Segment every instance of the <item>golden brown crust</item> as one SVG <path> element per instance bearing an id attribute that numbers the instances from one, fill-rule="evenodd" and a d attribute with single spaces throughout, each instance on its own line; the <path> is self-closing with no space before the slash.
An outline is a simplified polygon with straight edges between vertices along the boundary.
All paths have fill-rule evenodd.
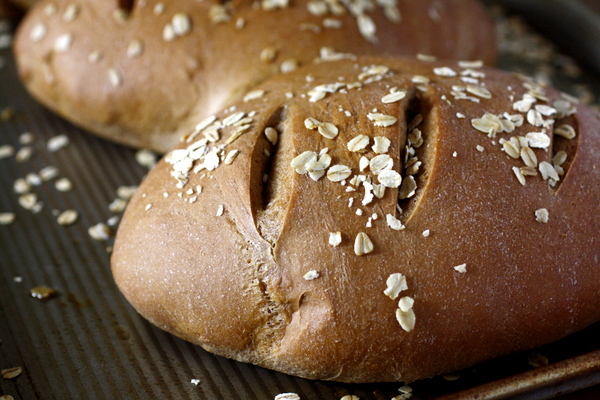
<path id="1" fill-rule="evenodd" d="M 363 58 L 313 65 L 261 84 L 264 95 L 216 115 L 216 125 L 195 133 L 166 156 L 143 182 L 124 215 L 115 243 L 112 266 L 117 284 L 137 310 L 156 325 L 221 355 L 309 378 L 354 382 L 415 380 L 464 368 L 481 361 L 555 341 L 600 319 L 597 297 L 600 272 L 600 191 L 599 116 L 567 96 L 521 77 L 477 66 L 421 62 L 405 59 Z M 421 164 L 414 176 L 417 189 L 412 197 L 401 199 L 403 187 L 394 187 L 395 172 L 384 178 L 374 162 L 360 171 L 361 157 L 393 162 L 393 169 L 409 182 L 411 152 Z M 397 272 L 406 277 L 407 287 L 395 300 L 385 294 L 388 277 Z M 321 135 L 308 117 L 333 124 L 339 130 L 332 140 Z M 511 158 L 509 142 L 536 156 L 536 165 L 527 169 L 525 158 Z M 403 316 L 416 315 L 414 329 L 397 319 L 399 300 L 403 297 Z M 351 167 L 344 184 L 334 180 L 335 164 Z M 574 128 L 575 138 L 565 139 L 552 132 L 565 123 Z M 352 140 L 359 135 L 368 135 L 370 144 L 362 154 Z M 322 155 L 310 164 L 295 158 L 308 150 Z M 385 104 L 381 99 L 395 91 L 406 92 L 403 99 Z M 397 231 L 388 226 L 388 213 L 398 219 L 406 228 Z M 369 197 L 381 180 L 389 185 L 381 197 Z M 366 232 L 373 249 L 363 242 L 355 249 L 355 237 Z M 328 244 L 330 233 L 341 232 L 341 243 L 336 247 Z M 318 178 L 319 164 L 326 161 L 325 153 L 332 157 L 323 177 Z M 202 152 L 205 136 L 216 139 L 215 126 L 221 137 Z M 376 137 L 388 137 L 389 147 L 378 145 L 372 150 Z M 382 126 L 388 119 L 375 113 L 397 118 L 390 126 Z M 373 186 L 354 181 L 362 174 Z M 321 125 L 326 135 L 336 130 L 329 125 Z M 276 143 L 272 131 L 264 133 L 269 126 L 279 132 Z M 240 152 L 229 165 L 233 149 Z M 232 142 L 232 133 L 244 132 Z M 516 177 L 525 172 L 523 185 Z M 308 167 L 316 181 L 302 169 Z"/>
<path id="2" fill-rule="evenodd" d="M 376 55 L 388 55 L 426 53 L 452 59 L 482 59 L 492 65 L 496 56 L 494 27 L 482 6 L 475 0 L 423 1 L 400 1 L 397 6 L 402 21 L 392 22 L 379 5 L 362 13 L 377 27 L 372 37 L 366 23 L 362 32 L 357 28 L 359 19 L 338 2 L 329 2 L 342 11 L 315 15 L 308 10 L 307 1 L 290 2 L 289 6 L 267 11 L 256 6 L 262 4 L 248 0 L 236 0 L 222 7 L 214 0 L 200 1 L 134 1 L 131 10 L 124 10 L 125 1 L 48 0 L 42 2 L 30 12 L 17 33 L 15 47 L 20 76 L 32 94 L 49 108 L 88 130 L 115 141 L 137 147 L 147 147 L 163 152 L 169 150 L 181 134 L 189 130 L 192 123 L 240 99 L 240 95 L 270 75 L 294 64 L 292 60 L 304 65 L 319 57 L 322 48 L 329 47 L 337 52 Z M 165 32 L 175 19 L 179 18 L 180 35 L 174 35 L 172 40 L 165 40 Z M 271 57 L 264 53 L 261 61 L 261 53 L 268 48 L 275 50 Z M 226 15 L 228 22 L 214 22 L 220 15 Z M 317 9 L 326 3 L 311 2 Z M 184 28 L 189 16 L 190 30 Z M 277 2 L 265 0 L 263 6 Z"/>

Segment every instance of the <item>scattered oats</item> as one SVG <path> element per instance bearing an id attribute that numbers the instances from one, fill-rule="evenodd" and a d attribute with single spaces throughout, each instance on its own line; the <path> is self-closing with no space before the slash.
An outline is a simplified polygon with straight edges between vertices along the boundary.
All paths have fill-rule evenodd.
<path id="1" fill-rule="evenodd" d="M 533 105 L 537 100 L 532 96 L 528 94 L 525 94 L 522 99 L 513 103 L 513 109 L 520 112 L 525 113 L 529 111 Z"/>
<path id="2" fill-rule="evenodd" d="M 50 287 L 42 285 L 43 286 L 37 286 L 30 289 L 30 292 L 31 296 L 40 300 L 47 300 L 53 297 L 57 294 L 56 290 Z"/>
<path id="3" fill-rule="evenodd" d="M 402 183 L 400 189 L 398 193 L 398 198 L 400 199 L 404 199 L 412 197 L 415 193 L 417 188 L 417 185 L 415 180 L 413 176 L 407 176 L 402 181 Z"/>
<path id="4" fill-rule="evenodd" d="M 454 373 L 450 374 L 447 374 L 442 376 L 443 379 L 450 382 L 458 380 L 461 376 L 460 373 Z"/>
<path id="5" fill-rule="evenodd" d="M 363 156 L 362 155 L 359 161 L 359 171 L 364 171 L 364 169 L 370 165 L 370 161 L 367 157 Z"/>
<path id="6" fill-rule="evenodd" d="M 145 167 L 149 169 L 153 168 L 157 162 L 157 155 L 153 151 L 146 149 L 140 149 L 135 154 L 135 158 L 138 164 Z"/>
<path id="7" fill-rule="evenodd" d="M 312 117 L 309 117 L 304 120 L 304 124 L 307 129 L 312 129 L 310 130 L 317 129 L 321 124 L 321 122 L 316 119 Z"/>
<path id="8" fill-rule="evenodd" d="M 242 120 L 245 116 L 245 112 L 241 111 L 236 113 L 231 114 L 225 118 L 222 122 L 222 125 L 226 127 L 231 126 L 237 123 Z"/>
<path id="9" fill-rule="evenodd" d="M 111 227 L 116 227 L 118 224 L 120 220 L 120 217 L 115 215 L 115 216 L 110 217 L 107 221 L 107 225 Z"/>
<path id="10" fill-rule="evenodd" d="M 428 84 L 430 83 L 430 79 L 428 77 L 421 75 L 414 75 L 411 80 L 413 83 L 420 84 Z"/>
<path id="11" fill-rule="evenodd" d="M 386 283 L 386 288 L 383 293 L 391 299 L 394 300 L 398 297 L 400 292 L 408 289 L 406 277 L 400 273 L 393 273 L 387 278 Z"/>
<path id="12" fill-rule="evenodd" d="M 359 232 L 355 239 L 354 246 L 354 250 L 355 254 L 359 256 L 367 254 L 372 252 L 374 248 L 373 244 L 371 240 L 367 234 L 363 232 Z"/>
<path id="13" fill-rule="evenodd" d="M 431 232 L 429 231 L 431 230 L 426 229 L 428 230 L 424 230 L 422 233 L 422 236 L 425 237 L 429 237 Z"/>
<path id="14" fill-rule="evenodd" d="M 270 63 L 274 61 L 277 55 L 277 51 L 275 48 L 271 47 L 267 47 L 262 50 L 259 57 L 261 61 L 266 63 Z"/>
<path id="15" fill-rule="evenodd" d="M 248 102 L 249 101 L 258 99 L 265 95 L 265 91 L 263 90 L 252 90 L 245 95 L 243 99 L 244 102 Z"/>
<path id="16" fill-rule="evenodd" d="M 356 211 L 356 215 L 358 216 L 362 216 L 363 214 L 363 213 L 362 209 L 357 209 Z"/>
<path id="17" fill-rule="evenodd" d="M 467 264 L 462 264 L 454 267 L 454 270 L 460 273 L 466 273 L 467 270 L 466 265 Z"/>
<path id="18" fill-rule="evenodd" d="M 327 172 L 327 177 L 330 181 L 335 182 L 340 182 L 348 178 L 352 173 L 351 169 L 347 166 L 338 164 L 330 167 Z"/>
<path id="19" fill-rule="evenodd" d="M 63 226 L 67 226 L 73 224 L 78 218 L 78 214 L 76 210 L 67 210 L 58 215 L 57 220 L 58 224 Z"/>
<path id="20" fill-rule="evenodd" d="M 149 203 L 145 206 L 145 210 L 147 211 L 151 209 L 153 205 L 150 203 Z"/>
<path id="21" fill-rule="evenodd" d="M 408 312 L 413 307 L 414 303 L 414 299 L 408 296 L 407 296 L 400 298 L 398 305 L 399 309 L 403 311 L 404 312 Z"/>
<path id="22" fill-rule="evenodd" d="M 2 378 L 7 380 L 16 378 L 17 377 L 22 373 L 22 368 L 20 367 L 13 367 L 15 368 L 10 368 L 1 370 L 1 372 Z"/>
<path id="23" fill-rule="evenodd" d="M 339 129 L 333 124 L 329 122 L 324 122 L 318 126 L 318 132 L 323 136 L 328 139 L 333 139 L 338 135 Z"/>
<path id="24" fill-rule="evenodd" d="M 515 159 L 518 159 L 520 156 L 520 151 L 518 147 L 511 141 L 506 141 L 502 143 L 503 149 L 504 150 L 506 154 Z"/>
<path id="25" fill-rule="evenodd" d="M 458 66 L 461 68 L 469 69 L 473 69 L 482 68 L 483 66 L 483 61 L 481 60 L 462 60 L 458 61 Z"/>
<path id="26" fill-rule="evenodd" d="M 407 127 L 407 131 L 411 131 L 418 127 L 422 122 L 423 121 L 423 117 L 422 114 L 417 114 L 411 121 L 408 125 Z"/>
<path id="27" fill-rule="evenodd" d="M 476 118 L 471 120 L 471 125 L 476 129 L 480 131 L 488 134 L 492 138 L 496 136 L 496 134 L 503 131 L 503 125 L 500 119 L 495 115 L 489 113 L 485 113 L 481 118 Z"/>
<path id="28" fill-rule="evenodd" d="M 115 213 L 119 213 L 124 211 L 127 205 L 128 201 L 124 199 L 119 198 L 115 198 L 110 204 L 109 202 L 108 208 L 111 212 Z"/>
<path id="29" fill-rule="evenodd" d="M 526 185 L 526 180 L 524 175 L 521 169 L 517 167 L 512 167 L 512 169 L 519 182 L 523 185 Z"/>
<path id="30" fill-rule="evenodd" d="M 374 144 L 372 147 L 372 149 L 375 153 L 380 154 L 387 153 L 391 144 L 391 140 L 389 138 L 382 136 L 376 136 L 374 139 Z"/>
<path id="31" fill-rule="evenodd" d="M 395 91 L 397 92 L 392 92 L 386 95 L 381 99 L 383 103 L 393 103 L 401 100 L 406 97 L 406 92 L 402 91 Z"/>
<path id="32" fill-rule="evenodd" d="M 110 68 L 107 72 L 108 78 L 111 85 L 116 88 L 121 86 L 123 82 L 123 79 L 121 74 L 118 70 L 114 68 Z"/>
<path id="33" fill-rule="evenodd" d="M 387 224 L 391 229 L 399 231 L 405 229 L 405 227 L 401 222 L 401 221 L 391 214 L 386 214 L 386 220 Z"/>
<path id="34" fill-rule="evenodd" d="M 298 174 L 304 174 L 308 172 L 307 164 L 308 164 L 317 160 L 317 154 L 312 151 L 305 151 L 299 155 L 291 161 L 291 165 Z"/>
<path id="35" fill-rule="evenodd" d="M 405 312 L 400 309 L 396 309 L 396 317 L 401 327 L 407 332 L 409 332 L 413 330 L 415 326 L 416 318 L 415 314 L 412 308 Z"/>
<path id="36" fill-rule="evenodd" d="M 191 378 L 190 383 L 196 386 L 198 386 L 200 383 L 201 382 L 200 379 L 192 379 Z"/>
<path id="37" fill-rule="evenodd" d="M 539 105 L 535 105 L 535 110 L 537 111 L 543 116 L 549 117 L 554 115 L 558 112 L 557 111 L 556 109 L 547 105 L 537 104 Z"/>
<path id="38" fill-rule="evenodd" d="M 223 215 L 224 213 L 224 205 L 219 205 L 218 210 L 217 208 L 216 216 L 218 217 Z"/>
<path id="39" fill-rule="evenodd" d="M 550 137 L 544 132 L 529 132 L 525 136 L 530 147 L 535 148 L 540 148 L 545 149 L 549 147 L 551 143 Z"/>
<path id="40" fill-rule="evenodd" d="M 116 193 L 118 197 L 127 200 L 132 198 L 138 187 L 136 186 L 121 186 L 117 188 Z"/>
<path id="41" fill-rule="evenodd" d="M 379 183 L 388 188 L 397 188 L 401 186 L 403 182 L 401 175 L 397 171 L 391 170 L 384 170 L 377 176 Z M 409 197 L 411 196 L 406 196 Z"/>
<path id="42" fill-rule="evenodd" d="M 117 8 L 113 10 L 112 15 L 113 20 L 120 24 L 125 24 L 130 16 L 128 11 L 122 8 Z"/>
<path id="43" fill-rule="evenodd" d="M 370 144 L 370 140 L 369 136 L 360 134 L 349 141 L 348 140 L 347 146 L 348 150 L 352 152 L 362 152 L 366 151 L 366 147 Z"/>
<path id="44" fill-rule="evenodd" d="M 313 15 L 318 16 L 323 16 L 327 14 L 328 12 L 328 8 L 327 3 L 326 3 L 322 1 L 309 1 L 307 5 L 307 8 L 309 12 Z"/>
<path id="45" fill-rule="evenodd" d="M 346 395 L 342 397 L 341 396 L 340 400 L 360 400 L 360 398 L 358 396 L 354 395 Z"/>
<path id="46" fill-rule="evenodd" d="M 482 98 L 487 99 L 491 99 L 492 95 L 490 91 L 484 87 L 471 85 L 467 85 L 466 90 L 468 92 Z"/>
<path id="47" fill-rule="evenodd" d="M 571 101 L 562 100 L 558 100 L 553 102 L 553 106 L 556 110 L 557 112 L 556 117 L 559 118 L 563 118 L 572 115 L 576 112 L 576 107 L 571 104 Z M 564 93 L 563 96 L 565 95 Z"/>
<path id="48" fill-rule="evenodd" d="M 543 367 L 549 365 L 549 361 L 548 358 L 538 353 L 533 352 L 528 355 L 528 359 L 527 360 L 529 365 L 535 368 L 538 368 Z"/>
<path id="49" fill-rule="evenodd" d="M 466 118 L 466 116 L 464 114 L 457 112 L 456 115 L 457 118 L 462 119 Z"/>
<path id="50" fill-rule="evenodd" d="M 375 36 L 376 32 L 376 26 L 372 18 L 365 14 L 362 13 L 357 16 L 357 21 L 359 30 L 363 37 L 369 41 L 374 43 L 377 42 L 377 37 Z"/>
<path id="51" fill-rule="evenodd" d="M 173 27 L 171 24 L 168 24 L 164 26 L 163 33 L 163 40 L 164 40 L 168 42 L 173 41 L 176 37 Z"/>
<path id="52" fill-rule="evenodd" d="M 455 150 L 452 155 L 452 157 L 456 158 L 458 155 L 458 154 Z"/>
<path id="53" fill-rule="evenodd" d="M 134 39 L 128 45 L 126 53 L 128 57 L 133 58 L 140 56 L 143 52 L 144 48 L 143 42 L 140 40 Z"/>
<path id="54" fill-rule="evenodd" d="M 0 213 L 0 225 L 8 225 L 12 223 L 13 223 L 16 218 L 16 214 L 15 213 L 5 212 L 4 213 Z"/>
<path id="55" fill-rule="evenodd" d="M 71 181 L 67 178 L 59 178 L 55 183 L 55 187 L 58 191 L 62 192 L 66 192 L 71 190 L 72 189 L 72 185 Z"/>
<path id="56" fill-rule="evenodd" d="M 437 67 L 433 69 L 434 74 L 444 77 L 453 77 L 457 76 L 457 72 L 452 69 L 449 67 Z"/>
<path id="57" fill-rule="evenodd" d="M 303 277 L 305 280 L 313 280 L 319 277 L 319 272 L 315 270 L 310 270 L 312 271 L 308 271 Z"/>
<path id="58" fill-rule="evenodd" d="M 477 145 L 476 148 L 476 150 L 480 152 L 484 152 L 485 150 L 485 148 L 483 146 L 479 145 Z"/>
<path id="59" fill-rule="evenodd" d="M 35 43 L 39 42 L 46 37 L 47 33 L 47 27 L 46 25 L 42 23 L 37 23 L 32 29 L 30 33 L 30 39 Z"/>
<path id="60" fill-rule="evenodd" d="M 164 3 L 160 2 L 159 2 L 154 6 L 153 11 L 153 12 L 155 15 L 159 15 L 161 14 L 165 11 L 165 7 Z"/>
<path id="61" fill-rule="evenodd" d="M 367 116 L 369 120 L 373 121 L 375 126 L 379 126 L 384 127 L 390 126 L 396 123 L 398 119 L 392 116 L 379 113 L 368 113 Z"/>
<path id="62" fill-rule="evenodd" d="M 37 174 L 33 173 L 28 173 L 25 177 L 25 181 L 29 184 L 34 186 L 38 186 L 41 185 L 42 181 L 41 177 Z"/>
<path id="63" fill-rule="evenodd" d="M 337 231 L 339 232 L 330 232 L 329 235 L 329 239 L 328 241 L 329 245 L 335 247 L 342 243 L 342 237 L 341 232 Z"/>
<path id="64" fill-rule="evenodd" d="M 348 206 L 349 208 L 352 207 L 354 200 L 354 198 L 350 198 L 348 201 Z"/>
<path id="65" fill-rule="evenodd" d="M 54 15 L 58 11 L 57 7 L 54 3 L 50 3 L 45 6 L 43 10 L 45 15 L 47 16 L 51 16 Z"/>
<path id="66" fill-rule="evenodd" d="M 192 23 L 190 16 L 184 13 L 176 13 L 173 17 L 171 22 L 175 35 L 182 36 L 190 32 Z"/>
<path id="67" fill-rule="evenodd" d="M 323 20 L 323 27 L 331 29 L 340 29 L 344 26 L 341 20 L 330 18 L 326 18 L 324 19 Z"/>
<path id="68" fill-rule="evenodd" d="M 72 34 L 68 33 L 67 34 L 63 34 L 57 37 L 54 44 L 54 50 L 57 52 L 65 52 L 69 51 L 72 45 L 73 39 L 73 38 Z"/>
<path id="69" fill-rule="evenodd" d="M 0 146 L 0 159 L 7 158 L 13 156 L 15 151 L 13 146 L 9 145 L 4 145 Z"/>
<path id="70" fill-rule="evenodd" d="M 562 151 L 558 151 L 553 157 L 552 161 L 554 166 L 561 166 L 565 162 L 567 158 L 567 154 L 566 152 L 561 150 Z"/>
<path id="71" fill-rule="evenodd" d="M 300 396 L 298 394 L 294 393 L 280 393 L 274 397 L 274 400 L 301 400 Z"/>
<path id="72" fill-rule="evenodd" d="M 567 124 L 563 124 L 554 129 L 553 133 L 562 137 L 570 140 L 575 138 L 576 136 L 576 132 L 574 128 L 570 125 Z"/>
<path id="73" fill-rule="evenodd" d="M 236 150 L 231 150 L 226 156 L 224 160 L 225 165 L 229 165 L 233 163 L 233 162 L 240 152 L 240 150 Z"/>
<path id="74" fill-rule="evenodd" d="M 21 283 L 23 282 L 23 278 L 20 276 L 15 276 L 13 279 L 14 282 L 17 283 Z"/>
<path id="75" fill-rule="evenodd" d="M 393 168 L 393 161 L 392 157 L 386 154 L 381 154 L 372 158 L 369 163 L 370 170 L 376 175 L 378 175 L 385 170 L 389 170 Z"/>
<path id="76" fill-rule="evenodd" d="M 18 201 L 20 205 L 24 208 L 28 210 L 32 210 L 35 208 L 38 203 L 38 199 L 36 194 L 32 193 L 26 193 L 19 196 Z"/>
<path id="77" fill-rule="evenodd" d="M 111 234 L 111 230 L 110 229 L 106 224 L 102 223 L 98 223 L 98 224 L 91 226 L 88 230 L 88 234 L 94 239 L 100 241 L 105 241 L 109 239 Z"/>
<path id="78" fill-rule="evenodd" d="M 538 163 L 536 155 L 530 147 L 522 147 L 520 151 L 521 160 L 522 159 L 526 166 L 536 168 Z"/>
<path id="79" fill-rule="evenodd" d="M 295 70 L 299 67 L 299 63 L 298 60 L 294 59 L 287 59 L 282 62 L 280 66 L 280 72 L 283 73 L 287 73 L 291 72 Z"/>
<path id="80" fill-rule="evenodd" d="M 429 55 L 418 53 L 416 56 L 417 59 L 421 61 L 428 62 L 433 62 L 437 61 L 437 57 L 433 56 L 434 55 Z"/>
<path id="81" fill-rule="evenodd" d="M 521 174 L 524 176 L 535 176 L 537 175 L 537 171 L 535 167 L 530 167 L 526 166 L 520 168 Z"/>
<path id="82" fill-rule="evenodd" d="M 53 152 L 55 152 L 65 147 L 69 144 L 69 140 L 68 136 L 64 135 L 61 135 L 55 136 L 49 139 L 47 143 L 47 147 L 48 151 Z"/>
<path id="83" fill-rule="evenodd" d="M 70 22 L 74 20 L 78 15 L 80 10 L 80 6 L 78 4 L 72 3 L 67 6 L 62 18 L 63 18 L 63 21 L 68 22 Z"/>
<path id="84" fill-rule="evenodd" d="M 549 219 L 549 213 L 547 209 L 543 208 L 542 208 L 535 211 L 535 218 L 537 222 L 544 223 L 548 223 Z"/>
<path id="85" fill-rule="evenodd" d="M 101 60 L 103 56 L 103 54 L 101 51 L 97 50 L 95 51 L 94 51 L 88 55 L 88 62 L 92 64 L 94 64 Z"/>

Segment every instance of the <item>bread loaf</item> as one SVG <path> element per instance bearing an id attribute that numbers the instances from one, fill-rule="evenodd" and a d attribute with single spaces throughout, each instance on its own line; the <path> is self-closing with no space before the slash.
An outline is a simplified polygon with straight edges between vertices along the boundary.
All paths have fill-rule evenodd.
<path id="1" fill-rule="evenodd" d="M 465 59 L 481 59 L 492 65 L 496 56 L 494 26 L 481 4 L 475 0 L 375 1 L 368 0 L 338 1 L 237 0 L 232 2 L 175 0 L 147 1 L 45 0 L 32 9 L 20 26 L 15 39 L 15 51 L 20 76 L 32 95 L 52 110 L 85 129 L 126 145 L 149 148 L 162 152 L 169 150 L 197 121 L 233 103 L 251 88 L 272 74 L 288 71 L 319 58 L 335 58 L 344 53 L 375 55 L 391 55 L 424 53 L 446 58 Z"/>
<path id="2" fill-rule="evenodd" d="M 249 101 L 239 103 L 204 121 L 151 171 L 129 204 L 118 230 L 111 262 L 115 281 L 128 300 L 146 318 L 159 327 L 219 355 L 308 378 L 350 382 L 411 381 L 464 368 L 478 362 L 552 342 L 600 320 L 600 184 L 600 123 L 598 114 L 564 94 L 526 78 L 463 62 L 426 62 L 394 58 L 358 58 L 314 64 L 268 80 L 255 89 Z"/>

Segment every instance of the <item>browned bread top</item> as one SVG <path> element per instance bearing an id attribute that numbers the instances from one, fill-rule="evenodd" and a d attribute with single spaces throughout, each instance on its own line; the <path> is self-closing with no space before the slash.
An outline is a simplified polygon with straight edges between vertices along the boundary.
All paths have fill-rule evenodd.
<path id="1" fill-rule="evenodd" d="M 432 63 L 390 58 L 360 58 L 315 64 L 264 82 L 243 101 L 203 122 L 148 175 L 125 212 L 115 243 L 112 266 L 117 285 L 137 310 L 156 325 L 218 354 L 304 377 L 354 382 L 415 380 L 467 367 L 481 361 L 554 341 L 600 319 L 600 184 L 600 122 L 597 114 L 570 97 L 522 77 L 467 63 Z"/>
<path id="2" fill-rule="evenodd" d="M 497 57 L 493 24 L 483 8 L 476 0 L 404 1 L 271 0 L 254 1 L 240 0 L 222 3 L 214 0 L 198 1 L 176 0 L 102 1 L 80 0 L 44 0 L 32 10 L 22 23 L 16 37 L 15 50 L 20 75 L 30 92 L 45 105 L 83 128 L 120 143 L 166 152 L 174 145 L 181 134 L 188 131 L 195 122 L 240 99 L 241 95 L 269 76 L 321 58 L 339 57 L 339 53 L 390 55 L 424 53 L 452 59 L 482 59 L 491 65 Z"/>

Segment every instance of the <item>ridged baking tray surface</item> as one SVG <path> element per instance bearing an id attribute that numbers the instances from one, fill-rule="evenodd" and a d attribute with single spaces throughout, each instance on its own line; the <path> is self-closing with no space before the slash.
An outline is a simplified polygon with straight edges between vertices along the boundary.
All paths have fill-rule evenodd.
<path id="1" fill-rule="evenodd" d="M 118 207 L 123 188 L 137 185 L 148 171 L 147 161 L 139 163 L 142 153 L 101 140 L 78 129 L 37 104 L 26 92 L 18 80 L 13 58 L 7 44 L 12 28 L 3 22 L 0 29 L 0 91 L 0 283 L 0 370 L 0 396 L 8 395 L 18 400 L 59 399 L 272 399 L 279 393 L 296 393 L 304 400 L 337 400 L 346 395 L 355 395 L 362 399 L 391 399 L 409 390 L 401 383 L 356 385 L 304 380 L 216 356 L 156 328 L 140 317 L 124 299 L 111 278 L 109 260 L 114 232 L 121 214 Z M 481 364 L 458 373 L 410 384 L 413 399 L 431 399 L 443 396 L 448 399 L 503 398 L 541 399 L 600 383 L 600 323 L 549 346 Z M 591 74 L 582 73 L 571 59 L 561 56 L 548 64 L 550 48 L 535 35 L 521 32 L 525 27 L 517 20 L 499 16 L 499 35 L 511 40 L 503 44 L 500 66 L 549 79 L 560 88 L 593 102 L 600 87 Z M 110 230 L 90 235 L 89 228 L 105 224 Z M 14 190 L 36 194 L 24 197 Z M 526 51 L 533 45 L 540 51 Z"/>

